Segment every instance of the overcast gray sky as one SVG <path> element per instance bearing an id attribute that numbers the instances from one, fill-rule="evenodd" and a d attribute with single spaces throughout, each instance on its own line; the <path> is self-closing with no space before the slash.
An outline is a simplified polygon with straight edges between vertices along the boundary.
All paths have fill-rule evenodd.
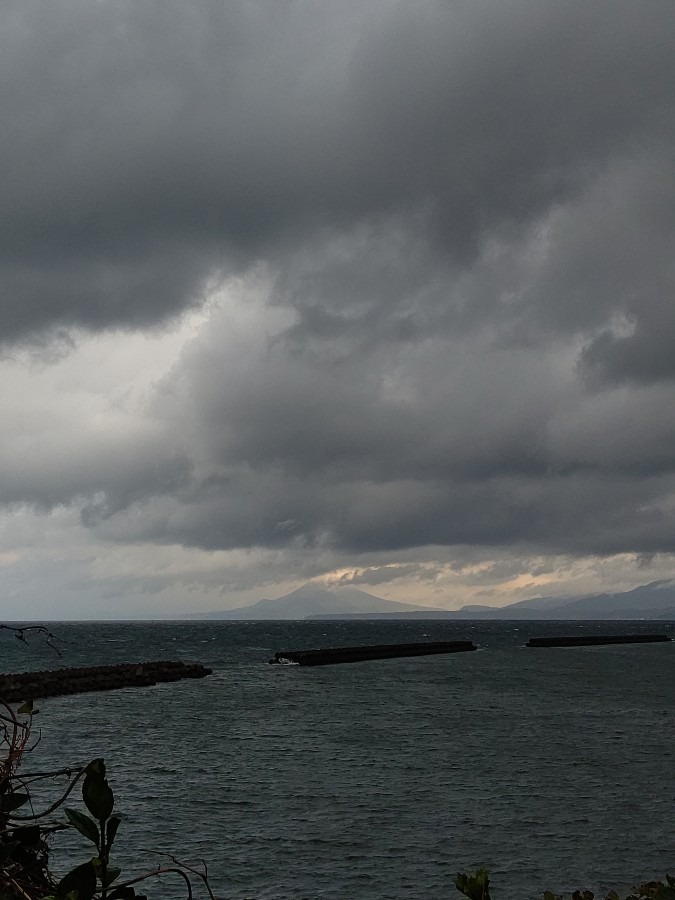
<path id="1" fill-rule="evenodd" d="M 385 597 L 454 609 L 468 601 L 501 604 L 534 595 L 619 590 L 675 574 L 675 16 L 672 0 L 190 0 L 7 0 L 0 11 L 0 291 L 0 602 L 5 618 L 131 617 L 231 607 L 284 593 L 308 579 L 354 584 Z"/>

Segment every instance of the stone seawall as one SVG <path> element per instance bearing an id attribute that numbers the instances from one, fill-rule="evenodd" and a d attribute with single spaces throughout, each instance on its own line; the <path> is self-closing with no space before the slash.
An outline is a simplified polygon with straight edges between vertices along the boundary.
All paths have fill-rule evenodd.
<path id="1" fill-rule="evenodd" d="M 459 640 L 447 642 L 426 642 L 322 648 L 291 651 L 278 651 L 273 659 L 269 660 L 270 664 L 280 664 L 284 662 L 292 662 L 302 666 L 314 666 L 347 663 L 412 656 L 430 655 L 472 651 L 478 649 L 470 640 Z"/>
<path id="2" fill-rule="evenodd" d="M 579 647 L 631 643 L 643 643 L 668 642 L 672 639 L 666 634 L 626 634 L 622 635 L 582 635 L 547 637 L 535 637 L 528 640 L 525 647 Z"/>
<path id="3" fill-rule="evenodd" d="M 211 674 L 212 670 L 197 663 L 186 663 L 179 661 L 156 661 L 88 667 L 74 667 L 45 671 L 8 674 L 0 674 L 0 697 L 7 702 L 21 702 L 25 700 L 87 692 L 109 690 L 127 687 L 149 686 L 161 682 L 169 682 L 189 678 L 200 678 Z"/>

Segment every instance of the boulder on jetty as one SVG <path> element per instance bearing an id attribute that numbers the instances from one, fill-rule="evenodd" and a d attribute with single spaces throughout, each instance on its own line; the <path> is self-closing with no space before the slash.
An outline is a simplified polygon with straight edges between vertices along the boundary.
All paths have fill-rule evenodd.
<path id="1" fill-rule="evenodd" d="M 0 698 L 7 702 L 20 702 L 24 700 L 87 692 L 108 690 L 126 687 L 149 686 L 161 682 L 171 682 L 186 678 L 200 678 L 211 674 L 212 670 L 197 663 L 187 663 L 180 661 L 162 660 L 156 661 L 87 667 L 75 667 L 44 671 L 9 674 L 0 674 Z"/>
<path id="2" fill-rule="evenodd" d="M 290 662 L 303 666 L 313 666 L 357 662 L 371 660 L 472 651 L 477 649 L 473 642 L 464 640 L 448 642 L 430 642 L 339 647 L 276 652 L 274 659 L 269 660 L 270 664 L 279 664 Z"/>
<path id="3" fill-rule="evenodd" d="M 629 643 L 643 643 L 668 642 L 672 640 L 667 634 L 632 634 L 614 635 L 583 635 L 548 637 L 535 637 L 528 640 L 525 646 L 538 648 L 545 647 L 577 647 Z"/>

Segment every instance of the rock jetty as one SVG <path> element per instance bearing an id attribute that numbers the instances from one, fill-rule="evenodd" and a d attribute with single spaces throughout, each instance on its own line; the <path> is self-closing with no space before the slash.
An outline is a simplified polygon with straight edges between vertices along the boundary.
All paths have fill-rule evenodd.
<path id="1" fill-rule="evenodd" d="M 277 652 L 274 658 L 270 660 L 270 664 L 296 663 L 301 666 L 313 666 L 356 662 L 381 659 L 472 651 L 478 648 L 470 641 L 453 641 L 451 642 L 428 642 L 324 648 Z"/>
<path id="2" fill-rule="evenodd" d="M 170 682 L 188 678 L 200 678 L 211 674 L 212 670 L 200 664 L 169 660 L 86 667 L 75 667 L 44 671 L 9 674 L 0 674 L 0 698 L 7 702 L 21 702 L 25 700 L 96 691 L 110 690 L 127 687 L 149 686 L 161 682 Z"/>
<path id="3" fill-rule="evenodd" d="M 632 634 L 618 635 L 583 635 L 548 637 L 535 637 L 528 640 L 525 646 L 538 648 L 545 647 L 572 647 L 632 643 L 643 643 L 666 642 L 671 641 L 670 636 L 663 634 Z"/>

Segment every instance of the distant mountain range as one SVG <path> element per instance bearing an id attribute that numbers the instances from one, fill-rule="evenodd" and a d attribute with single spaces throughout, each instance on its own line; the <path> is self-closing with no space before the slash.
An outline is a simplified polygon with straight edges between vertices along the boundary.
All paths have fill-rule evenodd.
<path id="1" fill-rule="evenodd" d="M 675 584 L 671 581 L 656 581 L 625 592 L 595 594 L 578 598 L 548 597 L 521 601 L 499 610 L 488 607 L 464 607 L 460 614 L 481 618 L 558 619 L 675 619 Z"/>
<path id="2" fill-rule="evenodd" d="M 583 597 L 545 597 L 523 600 L 507 606 L 498 608 L 482 605 L 469 605 L 455 611 L 447 611 L 388 601 L 357 589 L 346 587 L 331 588 L 308 584 L 284 596 L 271 600 L 266 599 L 246 607 L 201 614 L 190 618 L 238 620 L 341 619 L 521 619 L 525 620 L 620 619 L 675 620 L 675 583 L 668 581 L 656 581 L 625 592 L 596 594 Z"/>
<path id="3" fill-rule="evenodd" d="M 198 615 L 202 619 L 252 620 L 274 620 L 305 619 L 314 617 L 335 616 L 346 618 L 365 616 L 406 616 L 415 611 L 420 611 L 421 607 L 386 600 L 357 589 L 346 587 L 329 588 L 311 584 L 307 584 L 286 595 L 272 600 L 264 599 L 250 606 Z"/>
<path id="4" fill-rule="evenodd" d="M 581 619 L 614 620 L 637 619 L 660 620 L 675 620 L 675 584 L 670 581 L 657 581 L 626 592 L 606 593 L 574 598 L 566 597 L 544 597 L 523 600 L 507 606 L 497 608 L 485 605 L 467 605 L 456 611 L 420 611 L 404 614 L 409 618 L 477 619 L 568 620 Z"/>

